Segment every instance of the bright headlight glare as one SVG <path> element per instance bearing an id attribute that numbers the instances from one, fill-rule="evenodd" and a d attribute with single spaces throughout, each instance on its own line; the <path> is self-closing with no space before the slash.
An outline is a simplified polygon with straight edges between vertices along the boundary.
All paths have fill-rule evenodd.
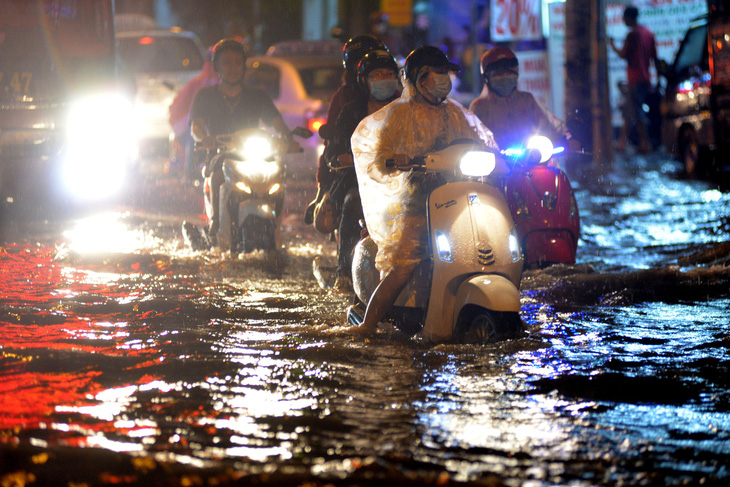
<path id="1" fill-rule="evenodd" d="M 131 101 L 120 94 L 110 93 L 96 95 L 76 100 L 71 106 L 69 113 L 68 126 L 68 134 L 71 141 L 82 140 L 85 145 L 101 142 L 107 144 L 112 142 L 113 147 L 106 146 L 105 152 L 109 152 L 121 143 L 128 143 L 132 138 L 134 123 L 133 109 Z"/>
<path id="2" fill-rule="evenodd" d="M 255 159 L 264 160 L 271 156 L 272 152 L 272 146 L 271 141 L 263 137 L 249 137 L 243 141 L 243 150 L 244 156 L 248 159 Z"/>
<path id="3" fill-rule="evenodd" d="M 275 175 L 280 171 L 280 167 L 278 163 L 258 160 L 254 161 L 248 160 L 246 161 L 235 161 L 234 165 L 236 172 L 243 176 L 254 177 L 270 177 Z"/>
<path id="4" fill-rule="evenodd" d="M 67 122 L 67 146 L 62 178 L 67 190 L 78 199 L 96 199 L 109 196 L 120 190 L 133 155 L 135 144 L 132 102 L 119 93 L 103 93 L 77 99 L 70 104 Z"/>
<path id="5" fill-rule="evenodd" d="M 515 229 L 512 229 L 509 234 L 508 243 L 511 256 L 513 262 L 519 261 L 521 257 L 519 242 Z"/>
<path id="6" fill-rule="evenodd" d="M 463 175 L 467 176 L 476 177 L 487 176 L 492 173 L 495 167 L 495 157 L 493 153 L 484 151 L 469 151 L 463 155 L 459 163 L 459 167 Z"/>
<path id="7" fill-rule="evenodd" d="M 275 193 L 279 190 L 281 186 L 279 183 L 275 183 L 275 184 L 271 186 L 268 192 L 269 195 L 271 195 Z"/>
<path id="8" fill-rule="evenodd" d="M 447 262 L 453 262 L 453 257 L 449 240 L 447 236 L 441 231 L 437 230 L 435 233 L 436 246 L 440 260 Z"/>
<path id="9" fill-rule="evenodd" d="M 553 145 L 549 138 L 539 135 L 531 137 L 528 141 L 527 146 L 528 149 L 537 149 L 541 156 L 540 163 L 544 163 L 548 161 L 552 157 L 553 153 Z"/>

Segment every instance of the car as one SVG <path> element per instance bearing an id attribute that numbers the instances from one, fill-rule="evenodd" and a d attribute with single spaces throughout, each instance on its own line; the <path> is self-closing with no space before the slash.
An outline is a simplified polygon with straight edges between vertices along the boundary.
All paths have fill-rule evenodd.
<path id="1" fill-rule="evenodd" d="M 170 153 L 170 146 L 173 134 L 169 121 L 169 108 L 176 94 L 186 83 L 201 71 L 204 62 L 205 50 L 199 39 L 194 33 L 176 28 L 170 29 L 149 29 L 118 32 L 116 36 L 118 53 L 122 73 L 133 79 L 135 88 L 134 105 L 138 129 L 138 159 L 142 161 L 157 157 L 167 158 Z"/>
<path id="2" fill-rule="evenodd" d="M 668 79 L 662 106 L 663 121 L 662 128 L 662 140 L 667 151 L 675 156 L 682 164 L 687 175 L 716 171 L 726 169 L 730 148 L 730 55 L 730 38 L 726 35 L 730 30 L 730 19 L 721 17 L 709 19 L 706 15 L 692 21 L 682 41 L 671 66 L 660 65 L 659 72 Z"/>
<path id="3" fill-rule="evenodd" d="M 287 159 L 288 174 L 294 179 L 311 179 L 315 177 L 319 157 L 323 149 L 322 140 L 317 133 L 320 126 L 326 122 L 326 115 L 331 97 L 341 84 L 344 69 L 342 62 L 342 44 L 335 41 L 291 41 L 276 44 L 270 47 L 265 55 L 250 57 L 247 62 L 246 84 L 267 91 L 290 128 L 304 126 L 316 135 L 306 140 L 298 140 L 304 150 L 302 154 L 290 154 Z"/>

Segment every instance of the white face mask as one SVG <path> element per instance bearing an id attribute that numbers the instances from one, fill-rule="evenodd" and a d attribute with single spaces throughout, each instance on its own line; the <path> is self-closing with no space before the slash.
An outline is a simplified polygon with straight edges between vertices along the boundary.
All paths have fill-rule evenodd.
<path id="1" fill-rule="evenodd" d="M 372 81 L 368 81 L 369 88 L 370 90 L 370 94 L 379 101 L 383 101 L 393 96 L 397 88 L 397 81 L 394 79 L 385 79 L 387 80 Z"/>
<path id="2" fill-rule="evenodd" d="M 434 85 L 428 92 L 436 99 L 440 101 L 446 98 L 450 92 L 452 88 L 451 78 L 449 74 L 444 74 L 432 73 L 432 77 Z"/>

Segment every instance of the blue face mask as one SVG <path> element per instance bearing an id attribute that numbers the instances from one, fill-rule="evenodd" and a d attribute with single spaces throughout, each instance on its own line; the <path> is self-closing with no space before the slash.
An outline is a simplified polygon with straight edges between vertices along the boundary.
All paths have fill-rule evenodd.
<path id="1" fill-rule="evenodd" d="M 516 88 L 518 79 L 518 74 L 513 74 L 515 75 L 501 76 L 490 80 L 488 85 L 489 89 L 493 91 L 498 95 L 502 97 L 506 97 L 510 95 Z"/>
<path id="2" fill-rule="evenodd" d="M 370 90 L 370 94 L 379 101 L 383 101 L 391 98 L 394 94 L 397 88 L 397 80 L 393 79 L 385 79 L 387 80 L 373 81 L 369 81 L 368 83 Z"/>

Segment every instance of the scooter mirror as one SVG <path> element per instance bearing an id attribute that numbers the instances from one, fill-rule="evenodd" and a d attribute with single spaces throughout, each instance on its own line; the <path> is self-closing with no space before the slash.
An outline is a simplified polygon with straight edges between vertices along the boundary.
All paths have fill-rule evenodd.
<path id="1" fill-rule="evenodd" d="M 306 139 L 311 137 L 314 135 L 312 131 L 304 127 L 298 126 L 291 131 L 291 135 Z M 326 127 L 326 124 L 321 127 L 319 132 L 321 137 L 321 132 L 322 128 Z"/>

